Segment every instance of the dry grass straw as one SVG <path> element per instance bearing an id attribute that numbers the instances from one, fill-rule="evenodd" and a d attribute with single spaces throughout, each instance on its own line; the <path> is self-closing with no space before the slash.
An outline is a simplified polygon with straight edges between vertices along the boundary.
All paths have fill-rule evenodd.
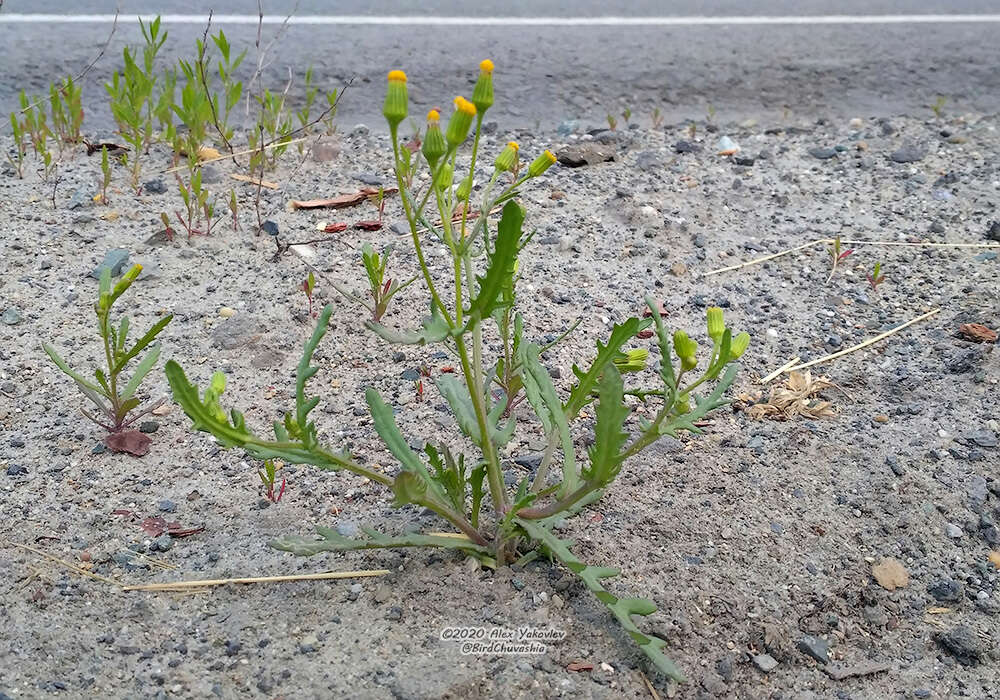
<path id="1" fill-rule="evenodd" d="M 797 371 L 833 360 L 860 350 L 884 339 L 912 325 L 928 318 L 940 312 L 940 307 L 923 314 L 892 329 L 851 347 L 816 359 L 803 364 L 793 364 L 786 362 L 783 366 L 760 381 L 766 383 L 782 373 Z"/>
<path id="2" fill-rule="evenodd" d="M 962 243 L 928 242 L 878 241 L 852 240 L 841 240 L 841 244 L 858 246 L 863 245 L 917 247 L 944 248 L 1000 248 L 1000 243 Z M 808 248 L 821 244 L 832 245 L 835 239 L 822 238 L 786 250 L 737 264 L 702 273 L 701 277 L 705 277 L 752 266 Z"/>

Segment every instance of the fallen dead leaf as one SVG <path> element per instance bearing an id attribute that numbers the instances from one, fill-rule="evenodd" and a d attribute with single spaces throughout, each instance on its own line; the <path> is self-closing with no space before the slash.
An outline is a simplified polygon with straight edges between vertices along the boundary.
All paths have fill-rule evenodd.
<path id="1" fill-rule="evenodd" d="M 197 149 L 197 154 L 199 161 L 213 160 L 221 157 L 221 153 L 213 147 L 202 146 Z"/>
<path id="2" fill-rule="evenodd" d="M 326 233 L 335 233 L 345 231 L 349 225 L 345 222 L 332 222 L 322 221 L 317 224 L 316 229 L 318 231 Z"/>
<path id="3" fill-rule="evenodd" d="M 1000 569 L 1000 551 L 991 551 L 988 556 L 989 561 L 993 564 L 995 568 Z"/>
<path id="4" fill-rule="evenodd" d="M 119 156 L 125 154 L 130 150 L 126 147 L 118 144 L 107 142 L 94 144 L 84 141 L 88 156 L 99 152 L 103 149 L 107 149 L 109 157 Z"/>
<path id="5" fill-rule="evenodd" d="M 873 567 L 872 574 L 880 586 L 890 591 L 907 586 L 909 581 L 909 577 L 908 573 L 901 563 L 894 558 L 885 558 Z"/>
<path id="6" fill-rule="evenodd" d="M 105 444 L 111 451 L 120 453 L 122 452 L 137 456 L 145 456 L 149 451 L 149 447 L 152 441 L 148 435 L 135 430 L 130 430 L 121 432 L 109 434 L 105 439 Z"/>
<path id="7" fill-rule="evenodd" d="M 367 187 L 352 193 L 343 194 L 333 198 L 304 200 L 292 200 L 288 205 L 294 210 L 300 209 L 329 208 L 337 209 L 354 206 L 379 193 L 379 189 Z M 397 192 L 397 188 L 383 188 L 383 194 L 391 194 Z"/>
<path id="8" fill-rule="evenodd" d="M 376 231 L 381 230 L 383 225 L 382 221 L 376 220 L 365 220 L 361 221 L 357 221 L 353 226 L 354 228 L 366 231 Z"/>
<path id="9" fill-rule="evenodd" d="M 789 420 L 799 415 L 812 419 L 835 417 L 831 402 L 816 398 L 821 391 L 836 386 L 829 378 L 824 376 L 815 378 L 807 371 L 803 373 L 792 371 L 787 377 L 783 386 L 773 388 L 768 399 L 763 402 L 757 402 L 754 398 L 747 395 L 741 398 L 751 404 L 745 411 L 752 419 L 759 420 L 767 418 L 774 420 Z"/>
<path id="10" fill-rule="evenodd" d="M 583 671 L 590 671 L 594 669 L 594 664 L 588 662 L 580 661 L 576 661 L 569 663 L 566 667 L 568 671 L 578 672 Z"/>
<path id="11" fill-rule="evenodd" d="M 177 522 L 168 522 L 161 516 L 147 518 L 141 522 L 140 527 L 151 537 L 157 537 L 165 533 L 176 538 L 182 538 L 195 534 L 204 530 L 204 526 L 200 526 L 192 528 L 184 528 Z"/>
<path id="12" fill-rule="evenodd" d="M 152 414 L 158 416 L 164 416 L 169 414 L 171 410 L 171 406 L 168 404 L 162 404 L 151 411 Z"/>
<path id="13" fill-rule="evenodd" d="M 927 610 L 927 614 L 949 614 L 953 612 L 952 608 L 942 607 L 932 607 Z"/>
<path id="14" fill-rule="evenodd" d="M 975 323 L 962 324 L 959 328 L 959 335 L 968 340 L 979 343 L 996 343 L 998 338 L 998 333 L 981 324 Z"/>

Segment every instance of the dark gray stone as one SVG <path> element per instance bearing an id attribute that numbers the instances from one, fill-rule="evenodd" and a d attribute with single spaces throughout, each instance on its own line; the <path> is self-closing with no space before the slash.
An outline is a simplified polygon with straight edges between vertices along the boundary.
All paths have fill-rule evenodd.
<path id="1" fill-rule="evenodd" d="M 569 167 L 579 167 L 587 165 L 592 165 L 608 161 L 615 160 L 615 150 L 611 147 L 594 143 L 582 143 L 569 146 L 559 151 L 557 158 L 560 163 Z"/>
<path id="2" fill-rule="evenodd" d="M 121 248 L 107 250 L 103 261 L 90 273 L 90 277 L 99 280 L 104 269 L 110 270 L 111 276 L 116 277 L 120 275 L 124 267 L 127 263 L 130 255 L 128 250 Z"/>
<path id="3" fill-rule="evenodd" d="M 964 592 L 962 584 L 950 578 L 943 578 L 935 581 L 928 585 L 928 592 L 937 600 L 943 602 L 955 602 L 962 599 Z"/>
<path id="4" fill-rule="evenodd" d="M 804 653 L 819 662 L 825 664 L 830 662 L 828 653 L 830 645 L 827 641 L 821 638 L 810 635 L 805 635 L 797 641 L 797 648 Z"/>
<path id="5" fill-rule="evenodd" d="M 981 643 L 975 632 L 965 625 L 958 625 L 950 630 L 935 636 L 937 643 L 960 663 L 966 666 L 977 665 L 983 658 L 985 653 Z"/>
<path id="6" fill-rule="evenodd" d="M 891 154 L 890 158 L 893 162 L 900 163 L 906 163 L 917 162 L 923 159 L 927 154 L 926 148 L 913 144 L 906 144 Z"/>
<path id="7" fill-rule="evenodd" d="M 22 322 L 23 318 L 21 311 L 16 307 L 7 307 L 0 318 L 5 325 L 9 325 L 11 326 L 16 325 Z"/>
<path id="8" fill-rule="evenodd" d="M 813 147 L 808 150 L 809 155 L 817 159 L 824 160 L 834 158 L 838 152 L 835 148 L 825 147 Z"/>

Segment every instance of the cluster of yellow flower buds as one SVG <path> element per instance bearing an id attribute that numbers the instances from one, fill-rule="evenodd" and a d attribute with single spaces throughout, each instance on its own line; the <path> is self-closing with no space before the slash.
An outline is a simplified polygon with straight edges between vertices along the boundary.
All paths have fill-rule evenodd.
<path id="1" fill-rule="evenodd" d="M 480 63 L 480 75 L 474 87 L 471 101 L 459 96 L 454 99 L 455 108 L 444 132 L 440 126 L 440 114 L 436 109 L 429 111 L 427 118 L 427 128 L 421 151 L 431 168 L 435 168 L 439 161 L 463 143 L 468 136 L 474 118 L 478 118 L 480 123 L 485 112 L 494 104 L 493 70 L 495 65 L 488 58 Z M 388 85 L 383 111 L 393 134 L 408 114 L 407 76 L 402 70 L 393 70 L 388 73 Z M 511 141 L 496 158 L 495 167 L 500 172 L 515 171 L 518 164 L 518 145 Z M 527 170 L 527 177 L 538 177 L 556 162 L 556 156 L 547 150 L 531 162 Z M 437 180 L 451 182 L 453 176 L 439 172 Z"/>

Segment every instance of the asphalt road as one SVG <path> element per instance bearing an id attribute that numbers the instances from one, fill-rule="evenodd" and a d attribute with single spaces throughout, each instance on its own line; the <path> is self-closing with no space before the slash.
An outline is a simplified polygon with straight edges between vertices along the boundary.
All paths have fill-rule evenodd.
<path id="1" fill-rule="evenodd" d="M 772 119 L 781 116 L 844 118 L 876 115 L 927 114 L 939 95 L 947 98 L 946 111 L 1000 112 L 1000 24 L 993 22 L 954 23 L 635 26 L 375 26 L 371 25 L 289 26 L 270 57 L 265 81 L 272 88 L 283 89 L 291 69 L 296 79 L 290 94 L 298 95 L 301 73 L 311 64 L 324 86 L 331 88 L 355 78 L 340 108 L 340 124 L 364 123 L 379 129 L 383 78 L 389 68 L 402 67 L 409 73 L 414 115 L 471 90 L 479 59 L 490 56 L 497 65 L 496 81 L 499 99 L 490 114 L 504 128 L 551 126 L 573 117 L 596 124 L 627 107 L 642 120 L 658 107 L 668 122 L 705 117 L 711 106 L 717 120 Z M 843 1 L 834 4 L 812 0 L 720 0 L 661 2 L 645 0 L 620 6 L 604 2 L 515 1 L 506 3 L 469 3 L 462 0 L 430 0 L 414 10 L 415 3 L 383 0 L 300 1 L 296 16 L 318 15 L 519 17 L 708 16 L 867 14 L 1000 13 L 1000 2 L 979 0 Z M 116 3 L 109 0 L 6 0 L 0 12 L 0 114 L 14 109 L 19 89 L 38 94 L 54 78 L 82 71 L 105 42 L 110 26 L 97 23 L 8 23 L 2 17 L 14 13 L 114 13 Z M 110 125 L 102 83 L 121 62 L 121 47 L 142 41 L 137 22 L 122 20 L 108 51 L 89 75 L 84 94 L 89 125 Z M 122 13 L 204 13 L 210 4 L 217 14 L 257 14 L 256 0 L 122 1 Z M 162 56 L 165 62 L 191 56 L 203 26 L 173 23 Z M 248 64 L 254 62 L 254 24 L 225 26 L 226 33 L 238 48 L 249 47 Z M 264 1 L 266 13 L 285 15 L 295 4 Z M 279 26 L 264 26 L 265 43 Z"/>

